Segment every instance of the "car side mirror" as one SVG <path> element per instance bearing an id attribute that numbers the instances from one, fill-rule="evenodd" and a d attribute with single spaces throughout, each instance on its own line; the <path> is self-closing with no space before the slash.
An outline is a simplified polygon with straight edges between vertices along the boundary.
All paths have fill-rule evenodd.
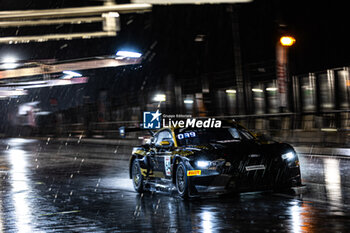
<path id="1" fill-rule="evenodd" d="M 161 141 L 160 144 L 162 146 L 169 146 L 170 144 L 170 142 L 168 141 Z"/>
<path id="2" fill-rule="evenodd" d="M 159 142 L 158 147 L 166 149 L 171 148 L 173 145 L 173 141 L 172 143 L 171 139 L 163 139 L 163 141 Z"/>

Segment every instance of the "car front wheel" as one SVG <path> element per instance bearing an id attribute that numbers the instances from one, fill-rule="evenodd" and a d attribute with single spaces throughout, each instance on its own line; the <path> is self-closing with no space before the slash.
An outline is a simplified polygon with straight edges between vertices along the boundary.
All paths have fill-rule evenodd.
<path id="1" fill-rule="evenodd" d="M 143 178 L 139 164 L 139 162 L 135 159 L 132 164 L 132 175 L 133 185 L 136 192 L 142 193 L 144 191 L 143 186 L 144 181 Z"/>
<path id="2" fill-rule="evenodd" d="M 187 198 L 188 196 L 188 186 L 187 171 L 185 166 L 183 162 L 181 161 L 178 165 L 176 171 L 176 188 L 179 195 L 179 196 L 183 198 Z"/>

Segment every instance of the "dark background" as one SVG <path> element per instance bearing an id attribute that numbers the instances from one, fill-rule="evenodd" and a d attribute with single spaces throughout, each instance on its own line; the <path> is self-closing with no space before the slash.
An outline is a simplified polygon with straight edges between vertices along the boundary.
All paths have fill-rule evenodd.
<path id="1" fill-rule="evenodd" d="M 151 13 L 121 15 L 122 30 L 116 38 L 109 38 L 38 43 L 15 45 L 0 45 L 0 56 L 7 54 L 14 54 L 23 60 L 52 59 L 63 60 L 100 55 L 114 54 L 118 49 L 125 48 L 141 51 L 145 54 L 150 50 L 157 55 L 152 58 L 155 66 L 173 73 L 190 74 L 196 71 L 193 67 L 204 72 L 214 72 L 233 69 L 232 27 L 230 15 L 225 5 L 203 5 L 199 6 L 184 5 L 156 6 Z M 235 5 L 238 11 L 243 65 L 258 62 L 265 62 L 275 59 L 275 47 L 280 34 L 290 34 L 296 38 L 296 43 L 290 51 L 291 74 L 301 74 L 350 64 L 350 57 L 348 53 L 350 47 L 347 36 L 348 24 L 347 7 L 346 2 L 322 1 L 282 1 L 256 0 L 247 4 Z M 0 1 L 1 10 L 42 9 L 52 8 L 73 7 L 104 4 L 102 1 L 81 1 L 77 0 L 43 1 L 15 0 L 17 1 Z M 46 34 L 52 32 L 74 32 L 82 30 L 76 26 L 69 25 L 57 28 L 14 28 L 1 30 L 1 36 L 34 34 Z M 204 35 L 204 41 L 199 43 L 194 41 L 196 35 Z M 122 4 L 128 1 L 117 1 Z"/>

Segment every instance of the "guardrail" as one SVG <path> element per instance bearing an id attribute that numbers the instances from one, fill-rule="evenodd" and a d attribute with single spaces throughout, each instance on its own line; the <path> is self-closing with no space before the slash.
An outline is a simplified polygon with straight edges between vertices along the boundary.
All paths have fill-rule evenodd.
<path id="1" fill-rule="evenodd" d="M 234 119 L 249 129 L 255 132 L 259 132 L 278 140 L 294 143 L 322 143 L 326 145 L 333 144 L 341 144 L 345 145 L 350 144 L 350 111 L 345 110 L 343 111 L 330 111 L 317 114 L 313 112 L 303 113 L 278 113 L 258 115 L 213 116 L 217 119 Z M 113 122 L 92 122 L 88 125 L 80 124 L 69 124 L 61 125 L 59 130 L 62 134 L 80 137 L 121 138 L 119 134 L 119 127 L 139 127 L 141 122 L 137 121 L 115 121 Z M 139 136 L 147 134 L 144 130 L 137 132 L 131 132 L 126 135 L 126 138 L 138 138 Z"/>

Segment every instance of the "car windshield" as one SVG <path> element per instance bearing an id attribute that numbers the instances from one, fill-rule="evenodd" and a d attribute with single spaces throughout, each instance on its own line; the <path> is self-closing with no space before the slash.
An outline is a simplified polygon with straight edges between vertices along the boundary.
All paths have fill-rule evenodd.
<path id="1" fill-rule="evenodd" d="M 224 128 L 215 129 L 217 128 L 184 129 L 179 129 L 175 132 L 178 145 L 180 146 L 189 145 L 198 145 L 212 143 L 225 143 L 234 142 L 242 140 L 253 140 L 254 136 L 250 132 L 243 128 L 231 127 L 226 127 Z"/>

